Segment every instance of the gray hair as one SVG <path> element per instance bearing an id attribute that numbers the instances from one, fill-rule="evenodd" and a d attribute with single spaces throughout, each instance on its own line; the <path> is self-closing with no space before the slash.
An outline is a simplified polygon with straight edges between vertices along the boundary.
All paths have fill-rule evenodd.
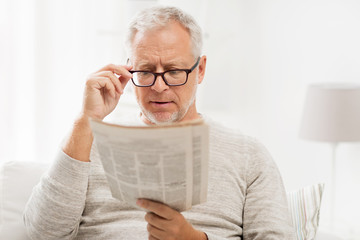
<path id="1" fill-rule="evenodd" d="M 171 20 L 175 21 L 181 24 L 189 33 L 191 41 L 192 52 L 195 58 L 201 55 L 202 49 L 202 31 L 200 27 L 192 16 L 186 13 L 180 9 L 175 7 L 169 7 L 155 6 L 157 7 L 148 8 L 141 11 L 137 14 L 135 16 L 129 24 L 128 31 L 126 35 L 125 43 L 128 53 L 129 53 L 132 47 L 132 41 L 134 37 L 137 32 L 144 32 L 153 29 L 157 27 L 163 27 L 167 25 Z"/>

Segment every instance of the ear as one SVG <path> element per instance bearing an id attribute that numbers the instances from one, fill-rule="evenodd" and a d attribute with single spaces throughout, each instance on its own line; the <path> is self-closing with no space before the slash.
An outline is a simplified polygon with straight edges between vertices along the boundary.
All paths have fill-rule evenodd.
<path id="1" fill-rule="evenodd" d="M 198 84 L 201 84 L 204 78 L 205 74 L 206 64 L 207 58 L 205 55 L 201 57 L 199 64 L 198 80 Z"/>

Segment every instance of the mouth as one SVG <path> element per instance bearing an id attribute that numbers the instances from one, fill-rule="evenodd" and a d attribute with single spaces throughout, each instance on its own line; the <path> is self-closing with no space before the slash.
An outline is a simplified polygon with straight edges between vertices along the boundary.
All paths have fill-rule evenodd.
<path id="1" fill-rule="evenodd" d="M 158 108 L 164 108 L 168 107 L 174 103 L 173 101 L 150 101 L 150 105 L 151 105 Z"/>
<path id="2" fill-rule="evenodd" d="M 152 103 L 161 104 L 165 104 L 173 102 L 171 101 L 149 101 Z"/>

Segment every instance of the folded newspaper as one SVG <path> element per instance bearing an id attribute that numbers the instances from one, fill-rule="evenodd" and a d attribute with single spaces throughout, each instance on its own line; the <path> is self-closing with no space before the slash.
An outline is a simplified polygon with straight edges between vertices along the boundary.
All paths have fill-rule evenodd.
<path id="1" fill-rule="evenodd" d="M 181 211 L 189 209 L 194 205 L 205 202 L 207 198 L 209 147 L 209 127 L 201 120 L 192 121 L 163 126 L 123 126 L 92 120 L 91 125 L 95 141 L 108 182 L 113 197 L 125 202 L 137 208 L 136 202 L 137 198 L 145 198 L 164 203 L 176 210 Z"/>

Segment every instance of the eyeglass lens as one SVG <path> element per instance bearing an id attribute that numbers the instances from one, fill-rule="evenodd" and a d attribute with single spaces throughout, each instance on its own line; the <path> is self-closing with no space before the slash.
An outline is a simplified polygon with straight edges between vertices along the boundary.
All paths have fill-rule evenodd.
<path id="1" fill-rule="evenodd" d="M 177 85 L 182 84 L 186 82 L 187 74 L 187 72 L 182 70 L 175 70 L 173 71 L 169 71 L 164 73 L 163 75 L 165 79 L 166 82 L 170 85 Z M 152 85 L 155 80 L 156 76 L 156 75 L 150 72 L 136 72 L 134 73 L 133 74 L 133 79 L 136 85 L 143 86 L 147 86 Z"/>

